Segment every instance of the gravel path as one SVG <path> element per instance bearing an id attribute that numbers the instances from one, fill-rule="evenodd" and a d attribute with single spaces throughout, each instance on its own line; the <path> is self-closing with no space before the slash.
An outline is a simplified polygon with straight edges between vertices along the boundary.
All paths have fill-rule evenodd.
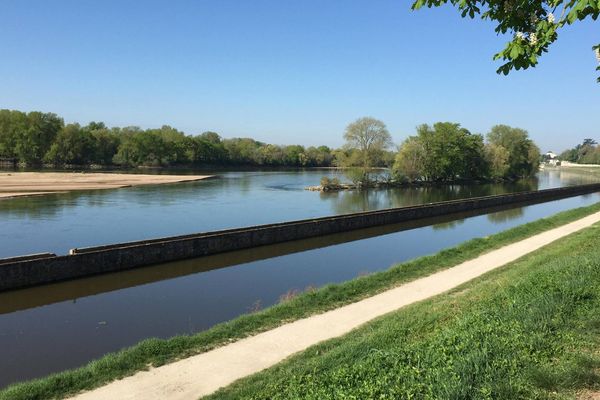
<path id="1" fill-rule="evenodd" d="M 131 399 L 195 399 L 209 394 L 237 380 L 268 368 L 292 355 L 320 342 L 340 336 L 376 318 L 411 304 L 445 292 L 495 269 L 503 266 L 542 247 L 600 221 L 600 212 L 490 252 L 456 266 L 410 282 L 369 298 L 317 315 L 286 324 L 274 329 L 192 357 L 136 374 L 91 391 L 83 393 L 73 398 L 78 400 Z"/>

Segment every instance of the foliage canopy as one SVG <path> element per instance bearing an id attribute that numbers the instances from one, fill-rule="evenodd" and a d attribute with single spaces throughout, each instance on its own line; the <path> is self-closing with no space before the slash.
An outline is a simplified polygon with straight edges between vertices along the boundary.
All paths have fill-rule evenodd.
<path id="1" fill-rule="evenodd" d="M 439 181 L 448 182 L 458 180 L 489 179 L 515 179 L 534 175 L 539 165 L 539 148 L 529 139 L 526 131 L 504 125 L 495 125 L 487 136 L 489 142 L 484 144 L 483 135 L 473 134 L 456 123 L 438 122 L 432 126 L 422 125 L 417 128 L 417 135 L 409 137 L 401 146 L 395 160 L 394 167 L 395 174 L 408 181 Z"/>

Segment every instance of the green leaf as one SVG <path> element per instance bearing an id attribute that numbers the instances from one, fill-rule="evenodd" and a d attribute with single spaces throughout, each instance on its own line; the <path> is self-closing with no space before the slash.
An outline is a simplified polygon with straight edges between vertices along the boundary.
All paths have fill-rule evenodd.
<path id="1" fill-rule="evenodd" d="M 510 50 L 509 57 L 510 58 L 514 60 L 515 59 L 519 57 L 523 52 L 523 48 L 519 45 L 515 43 L 514 42 Z"/>
<path id="2" fill-rule="evenodd" d="M 412 8 L 413 10 L 417 10 L 421 8 L 425 4 L 425 0 L 418 0 L 413 3 Z"/>

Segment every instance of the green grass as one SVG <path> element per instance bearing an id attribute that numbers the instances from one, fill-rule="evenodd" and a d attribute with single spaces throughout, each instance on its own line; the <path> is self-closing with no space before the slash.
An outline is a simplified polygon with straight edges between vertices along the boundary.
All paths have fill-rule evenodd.
<path id="1" fill-rule="evenodd" d="M 600 248 L 600 227 L 594 226 L 535 252 L 505 267 L 464 285 L 449 293 L 405 308 L 378 319 L 342 337 L 312 347 L 281 364 L 237 382 L 207 398 L 212 400 L 235 399 L 547 399 L 574 398 L 581 389 L 600 390 Z"/>
<path id="2" fill-rule="evenodd" d="M 282 324 L 359 300 L 403 283 L 455 265 L 489 251 L 575 220 L 600 210 L 600 203 L 594 205 L 563 212 L 551 217 L 533 222 L 484 238 L 473 239 L 456 247 L 442 251 L 434 255 L 419 258 L 393 267 L 387 270 L 362 277 L 341 284 L 331 285 L 304 293 L 290 300 L 256 313 L 245 315 L 192 336 L 180 336 L 165 340 L 157 339 L 149 339 L 122 351 L 109 354 L 81 368 L 52 375 L 43 379 L 17 384 L 0 391 L 0 399 L 37 399 L 62 398 L 79 391 L 93 388 L 148 368 L 207 351 L 211 349 L 253 334 L 270 329 Z"/>

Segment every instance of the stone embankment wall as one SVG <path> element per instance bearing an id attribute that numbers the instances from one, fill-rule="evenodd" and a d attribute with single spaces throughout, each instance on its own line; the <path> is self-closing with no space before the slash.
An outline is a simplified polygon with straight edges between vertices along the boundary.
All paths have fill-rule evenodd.
<path id="1" fill-rule="evenodd" d="M 414 206 L 271 224 L 203 233 L 71 250 L 68 256 L 56 256 L 52 254 L 40 254 L 0 260 L 0 291 L 9 290 L 150 265 L 272 244 L 403 222 L 501 206 L 514 205 L 515 207 L 524 202 L 544 202 L 591 193 L 600 192 L 600 184 L 590 184 L 569 187 L 447 201 Z"/>

